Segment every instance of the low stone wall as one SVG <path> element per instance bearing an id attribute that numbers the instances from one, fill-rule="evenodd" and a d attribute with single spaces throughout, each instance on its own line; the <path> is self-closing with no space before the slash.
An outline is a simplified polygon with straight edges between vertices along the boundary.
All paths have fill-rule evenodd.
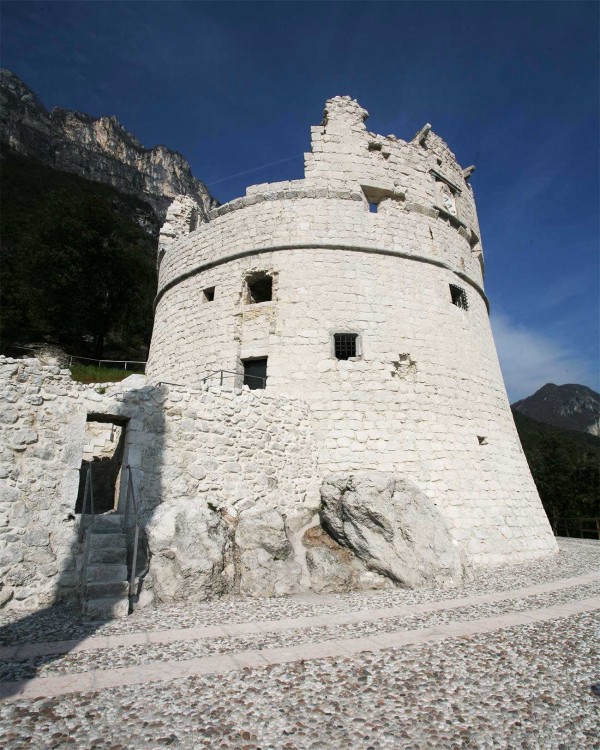
<path id="1" fill-rule="evenodd" d="M 78 434 L 84 435 L 85 411 L 75 408 L 81 395 L 78 386 L 72 383 L 68 372 L 55 367 L 41 365 L 37 359 L 15 360 L 0 358 L 0 579 L 2 583 L 0 602 L 11 602 L 11 606 L 28 608 L 46 605 L 53 601 L 59 580 L 63 587 L 72 588 L 75 584 L 71 561 L 74 544 L 75 515 L 74 510 L 79 480 L 81 453 L 76 450 Z"/>
<path id="2" fill-rule="evenodd" d="M 202 598 L 223 591 L 247 589 L 252 594 L 258 586 L 243 583 L 240 569 L 234 570 L 235 530 L 245 514 L 266 514 L 261 526 L 265 531 L 269 522 L 283 528 L 285 539 L 312 519 L 319 506 L 318 480 L 310 414 L 303 402 L 241 390 L 189 390 L 166 385 L 149 385 L 143 376 L 133 376 L 122 383 L 88 387 L 71 381 L 68 371 L 42 365 L 35 359 L 12 360 L 0 357 L 0 467 L 3 481 L 0 498 L 0 601 L 16 608 L 36 608 L 76 594 L 77 522 L 75 511 L 80 468 L 87 442 L 86 419 L 114 419 L 127 423 L 123 463 L 131 465 L 152 565 L 145 589 L 157 591 L 160 600 L 194 595 Z M 193 565 L 205 565 L 204 538 L 196 522 L 198 515 L 205 519 L 206 534 L 221 534 L 224 540 L 215 571 L 205 589 L 189 582 Z M 236 560 L 260 545 L 243 521 L 240 533 L 242 551 L 235 553 Z M 126 472 L 122 472 L 120 507 L 124 504 Z M 273 593 L 261 583 L 258 593 Z"/>

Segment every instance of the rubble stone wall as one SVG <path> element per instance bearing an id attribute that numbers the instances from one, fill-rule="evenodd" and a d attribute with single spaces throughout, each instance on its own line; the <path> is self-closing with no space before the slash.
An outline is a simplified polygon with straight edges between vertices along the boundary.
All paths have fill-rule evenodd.
<path id="1" fill-rule="evenodd" d="M 216 572 L 197 596 L 204 599 L 212 591 L 230 591 L 235 583 L 253 593 L 250 568 L 245 581 L 227 554 L 233 549 L 237 524 L 245 513 L 268 513 L 274 510 L 289 534 L 310 521 L 319 508 L 319 488 L 311 416 L 305 404 L 275 395 L 223 388 L 201 390 L 150 385 L 138 374 L 120 383 L 88 387 L 71 381 L 69 372 L 44 365 L 34 359 L 15 360 L 0 358 L 0 462 L 1 476 L 0 513 L 0 601 L 16 608 L 31 609 L 76 596 L 77 529 L 80 516 L 75 514 L 80 468 L 89 436 L 85 420 L 112 417 L 126 423 L 124 464 L 132 467 L 144 533 L 149 541 L 151 558 L 156 560 L 145 586 L 151 596 L 154 587 L 167 600 L 175 579 L 193 556 L 179 552 L 188 534 L 197 553 L 204 541 L 201 532 L 193 527 L 174 529 L 170 537 L 168 519 L 200 512 L 222 531 L 224 545 L 219 551 L 221 572 L 229 559 L 230 567 L 220 578 Z M 120 508 L 124 507 L 126 472 L 122 472 Z M 299 590 L 300 584 L 291 580 L 292 590 Z"/>

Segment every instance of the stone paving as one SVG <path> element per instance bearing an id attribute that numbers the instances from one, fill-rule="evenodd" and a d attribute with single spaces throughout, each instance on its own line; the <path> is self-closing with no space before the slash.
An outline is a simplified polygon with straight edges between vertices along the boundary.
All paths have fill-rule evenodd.
<path id="1" fill-rule="evenodd" d="M 600 542 L 560 540 L 561 552 L 552 559 L 486 572 L 461 589 L 410 592 L 392 591 L 266 600 L 225 600 L 188 607 L 143 610 L 124 620 L 101 624 L 85 621 L 61 607 L 43 615 L 2 614 L 4 648 L 0 649 L 0 692 L 7 700 L 0 705 L 0 748 L 208 748 L 252 750 L 427 748 L 600 748 L 600 699 L 589 687 L 600 680 Z M 55 643 L 64 638 L 76 639 L 74 643 Z M 35 649 L 55 651 L 35 656 Z"/>

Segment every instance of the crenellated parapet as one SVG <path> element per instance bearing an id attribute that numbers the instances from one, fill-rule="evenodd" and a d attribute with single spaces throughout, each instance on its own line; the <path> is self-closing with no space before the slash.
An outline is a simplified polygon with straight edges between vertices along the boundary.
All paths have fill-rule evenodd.
<path id="1" fill-rule="evenodd" d="M 305 246 L 334 247 L 392 254 L 445 266 L 483 294 L 483 260 L 478 223 L 472 190 L 467 180 L 471 170 L 463 170 L 446 144 L 426 126 L 408 143 L 392 135 L 384 136 L 366 130 L 367 111 L 349 97 L 336 97 L 327 101 L 322 124 L 312 128 L 311 152 L 305 155 L 305 179 L 250 186 L 244 196 L 211 210 L 206 218 L 189 197 L 180 197 L 172 204 L 161 234 L 159 253 L 159 297 L 179 279 L 201 271 L 209 265 L 227 262 L 241 254 L 257 254 Z"/>

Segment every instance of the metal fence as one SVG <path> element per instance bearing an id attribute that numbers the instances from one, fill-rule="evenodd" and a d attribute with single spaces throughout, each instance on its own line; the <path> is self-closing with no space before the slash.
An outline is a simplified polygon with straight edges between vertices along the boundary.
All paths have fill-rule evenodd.
<path id="1" fill-rule="evenodd" d="M 128 370 L 137 373 L 144 373 L 147 362 L 143 361 L 119 360 L 101 359 L 97 359 L 75 356 L 69 356 L 69 367 L 71 367 L 75 364 L 79 363 L 93 365 L 99 367 L 103 367 Z"/>
<path id="2" fill-rule="evenodd" d="M 555 536 L 560 536 L 593 539 L 600 539 L 600 517 L 584 518 L 568 518 L 570 517 L 560 518 L 556 517 L 551 520 L 551 525 Z"/>

